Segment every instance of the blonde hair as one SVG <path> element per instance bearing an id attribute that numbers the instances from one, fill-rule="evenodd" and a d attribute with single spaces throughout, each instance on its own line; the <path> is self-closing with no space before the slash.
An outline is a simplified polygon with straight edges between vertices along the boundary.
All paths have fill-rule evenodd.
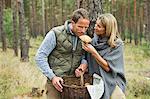
<path id="1" fill-rule="evenodd" d="M 117 37 L 120 37 L 119 34 L 118 30 L 117 21 L 115 17 L 111 14 L 109 13 L 105 13 L 107 14 L 102 14 L 97 18 L 97 22 L 98 21 L 100 25 L 101 23 L 103 27 L 104 25 L 106 32 L 106 36 L 109 37 L 108 43 L 111 47 L 115 47 L 116 45 L 116 41 Z"/>

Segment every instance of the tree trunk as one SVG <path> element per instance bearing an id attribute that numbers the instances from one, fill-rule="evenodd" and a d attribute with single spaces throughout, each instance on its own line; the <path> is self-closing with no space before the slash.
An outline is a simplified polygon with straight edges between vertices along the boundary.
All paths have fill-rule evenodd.
<path id="1" fill-rule="evenodd" d="M 111 0 L 111 12 L 116 18 L 116 1 L 115 0 Z"/>
<path id="2" fill-rule="evenodd" d="M 75 2 L 76 6 L 76 8 L 83 8 L 87 9 L 88 8 L 88 4 L 89 0 L 76 0 L 76 4 Z"/>
<path id="3" fill-rule="evenodd" d="M 33 4 L 34 0 L 30 0 L 29 3 L 30 1 L 30 7 L 29 5 L 30 9 L 30 13 L 29 22 L 30 20 L 29 24 L 30 26 L 29 27 L 30 35 L 34 38 L 35 38 L 34 31 L 33 19 L 34 17 L 34 8 Z"/>
<path id="4" fill-rule="evenodd" d="M 102 0 L 78 0 L 76 1 L 76 5 L 77 7 L 75 8 L 81 8 L 81 7 L 88 10 L 90 19 L 90 25 L 88 29 L 88 32 L 87 32 L 89 36 L 93 37 L 94 29 L 95 24 L 98 16 L 101 14 L 102 14 L 103 11 L 102 6 Z"/>
<path id="5" fill-rule="evenodd" d="M 17 56 L 18 56 L 18 36 L 16 35 L 18 35 L 17 31 L 18 33 L 17 28 L 17 0 L 12 1 L 14 0 L 12 0 L 11 4 L 12 2 L 12 5 L 11 5 L 13 12 L 13 43 L 14 55 Z"/>
<path id="6" fill-rule="evenodd" d="M 21 57 L 21 61 L 25 62 L 28 61 L 29 61 L 29 55 L 28 57 L 29 47 L 29 40 L 26 39 L 25 23 L 24 10 L 24 5 L 23 0 L 18 0 L 18 2 L 19 10 L 18 8 L 19 14 L 19 25 L 20 39 L 20 43 Z"/>
<path id="7" fill-rule="evenodd" d="M 118 31 L 120 34 L 121 35 L 122 28 L 121 23 L 122 19 L 121 14 L 122 16 L 120 9 L 122 9 L 120 1 L 116 1 L 116 7 L 117 9 L 116 14 L 116 18 L 118 25 Z M 113 9 L 111 7 L 113 6 L 111 6 L 110 9 Z M 111 4 L 112 4 L 112 3 L 111 2 Z M 110 11 L 111 13 L 111 10 Z"/>
<path id="8" fill-rule="evenodd" d="M 122 17 L 122 25 L 121 29 L 122 27 L 122 31 L 121 31 L 123 35 L 123 38 L 122 38 L 124 42 L 126 38 L 125 32 L 126 34 L 126 8 L 125 1 L 122 1 L 122 15 L 121 13 Z"/>
<path id="9" fill-rule="evenodd" d="M 142 15 L 141 20 L 142 20 L 141 25 L 141 35 L 143 39 L 144 37 L 144 5 L 143 3 L 141 9 L 143 10 L 141 11 Z M 141 40 L 142 42 L 142 39 Z"/>
<path id="10" fill-rule="evenodd" d="M 58 16 L 57 9 L 58 4 L 56 3 L 58 3 L 57 0 L 53 0 L 55 1 L 52 0 L 52 1 L 53 7 L 52 5 L 53 8 L 52 13 L 54 13 L 54 16 L 52 17 L 53 21 L 52 19 L 53 23 L 54 26 L 53 27 L 57 26 L 58 25 L 57 14 Z"/>
<path id="11" fill-rule="evenodd" d="M 127 0 L 127 6 L 128 4 L 127 9 L 127 31 L 129 32 L 127 32 L 129 35 L 129 41 L 131 44 L 132 39 L 131 30 L 131 11 L 130 13 L 131 10 L 130 5 L 131 7 L 130 0 Z"/>
<path id="12" fill-rule="evenodd" d="M 147 10 L 148 14 L 148 22 L 147 27 L 148 25 L 147 29 L 148 27 L 148 43 L 150 43 L 150 1 L 148 0 L 147 1 L 147 6 L 148 10 L 147 8 L 148 12 Z"/>
<path id="13" fill-rule="evenodd" d="M 48 9 L 46 7 L 45 12 L 45 30 L 47 33 L 49 29 L 48 28 Z"/>
<path id="14" fill-rule="evenodd" d="M 51 0 L 49 0 L 49 17 L 50 27 L 49 25 L 50 29 L 53 27 L 53 22 L 52 20 L 53 16 L 52 18 L 53 14 L 53 5 L 52 7 L 53 1 Z"/>
<path id="15" fill-rule="evenodd" d="M 148 9 L 147 5 L 148 1 L 146 0 L 144 0 L 144 37 L 147 43 L 148 39 L 148 35 L 147 37 L 148 33 Z"/>
<path id="16" fill-rule="evenodd" d="M 88 7 L 90 15 L 90 26 L 88 30 L 88 34 L 92 37 L 94 32 L 94 27 L 98 16 L 103 13 L 102 4 L 102 0 L 89 0 L 89 4 L 88 2 L 89 6 Z"/>
<path id="17" fill-rule="evenodd" d="M 5 51 L 7 50 L 7 46 L 6 43 L 7 45 L 6 40 L 6 35 L 3 28 L 3 15 L 4 11 L 3 11 L 5 7 L 5 3 L 3 2 L 6 0 L 0 0 L 0 31 L 2 43 L 2 50 Z"/>
<path id="18" fill-rule="evenodd" d="M 135 45 L 138 45 L 138 39 L 137 26 L 137 6 L 136 8 L 137 5 L 136 0 L 134 0 L 134 41 Z"/>
<path id="19" fill-rule="evenodd" d="M 29 27 L 28 25 L 30 36 L 34 38 L 38 38 L 37 37 L 39 33 L 38 29 L 39 31 L 39 29 L 38 25 L 37 25 L 39 21 L 37 18 L 37 9 L 36 11 L 37 4 L 37 0 L 31 0 L 27 1 L 29 2 L 29 8 L 28 6 L 29 10 L 28 8 L 29 12 L 28 10 L 29 14 Z M 26 9 L 27 9 L 27 8 L 26 7 Z"/>
<path id="20" fill-rule="evenodd" d="M 42 35 L 44 36 L 46 31 L 45 30 L 45 2 L 46 1 L 42 0 L 42 33 L 43 31 Z"/>
<path id="21" fill-rule="evenodd" d="M 62 24 L 65 22 L 66 18 L 64 11 L 65 13 L 65 5 L 64 0 L 62 0 L 61 2 L 62 10 L 61 8 L 62 14 Z"/>
<path id="22" fill-rule="evenodd" d="M 37 11 L 36 7 L 37 1 L 35 0 L 33 0 L 33 29 L 34 37 L 37 38 L 38 33 L 37 22 L 38 24 L 37 17 Z"/>
<path id="23" fill-rule="evenodd" d="M 4 3 L 6 6 L 6 8 L 11 8 L 11 1 L 14 1 L 12 0 L 3 0 L 6 2 Z"/>
<path id="24" fill-rule="evenodd" d="M 140 26 L 140 45 L 142 45 L 143 32 L 143 16 L 144 18 L 143 13 L 143 5 L 141 1 L 140 1 L 139 5 L 140 3 L 139 11 L 140 9 L 139 14 Z"/>

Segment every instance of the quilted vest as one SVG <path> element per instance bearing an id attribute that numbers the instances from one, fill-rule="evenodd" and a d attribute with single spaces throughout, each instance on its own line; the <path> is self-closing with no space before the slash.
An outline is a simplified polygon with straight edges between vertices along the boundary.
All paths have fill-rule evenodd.
<path id="1" fill-rule="evenodd" d="M 50 65 L 52 69 L 56 75 L 61 77 L 64 76 L 69 75 L 73 75 L 76 68 L 80 65 L 81 57 L 83 55 L 84 51 L 82 49 L 82 45 L 80 40 L 78 38 L 78 43 L 75 51 L 73 51 L 73 47 L 72 43 L 73 44 L 72 40 L 73 36 L 74 36 L 76 35 L 72 35 L 70 32 L 69 33 L 67 29 L 68 25 L 68 21 L 66 25 L 66 22 L 65 25 L 59 26 L 52 29 L 52 31 L 54 31 L 56 38 L 56 46 L 52 52 L 49 56 L 48 60 Z"/>

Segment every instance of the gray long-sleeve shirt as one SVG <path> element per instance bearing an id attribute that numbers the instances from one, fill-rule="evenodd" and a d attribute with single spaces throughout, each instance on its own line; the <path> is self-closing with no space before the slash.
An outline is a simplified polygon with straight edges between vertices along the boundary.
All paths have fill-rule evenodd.
<path id="1" fill-rule="evenodd" d="M 35 58 L 37 65 L 44 75 L 50 79 L 51 79 L 56 75 L 54 74 L 52 69 L 50 69 L 48 62 L 48 57 L 49 55 L 55 47 L 56 45 L 56 39 L 55 35 L 53 31 L 49 31 L 49 34 L 48 32 L 45 38 L 39 48 L 36 54 L 36 60 Z"/>

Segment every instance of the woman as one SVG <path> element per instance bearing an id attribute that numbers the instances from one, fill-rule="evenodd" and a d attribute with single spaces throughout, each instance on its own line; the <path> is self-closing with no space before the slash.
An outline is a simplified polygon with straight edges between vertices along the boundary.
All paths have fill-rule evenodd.
<path id="1" fill-rule="evenodd" d="M 92 40 L 91 44 L 83 44 L 83 49 L 88 52 L 87 55 L 88 68 L 90 73 L 92 74 L 95 73 L 99 74 L 102 78 L 104 82 L 105 90 L 104 95 L 103 93 L 102 99 L 108 99 L 112 98 L 119 99 L 124 99 L 126 95 L 122 94 L 125 92 L 126 81 L 124 73 L 124 68 L 123 49 L 123 43 L 119 36 L 116 18 L 111 14 L 107 13 L 108 14 L 103 14 L 99 16 L 96 22 L 96 24 L 94 28 L 94 36 Z M 117 95 L 114 97 L 115 94 L 119 94 L 120 92 L 121 94 L 121 98 L 119 98 Z M 117 89 L 117 88 L 119 88 L 119 93 Z M 113 92 L 113 97 L 112 95 Z"/>

